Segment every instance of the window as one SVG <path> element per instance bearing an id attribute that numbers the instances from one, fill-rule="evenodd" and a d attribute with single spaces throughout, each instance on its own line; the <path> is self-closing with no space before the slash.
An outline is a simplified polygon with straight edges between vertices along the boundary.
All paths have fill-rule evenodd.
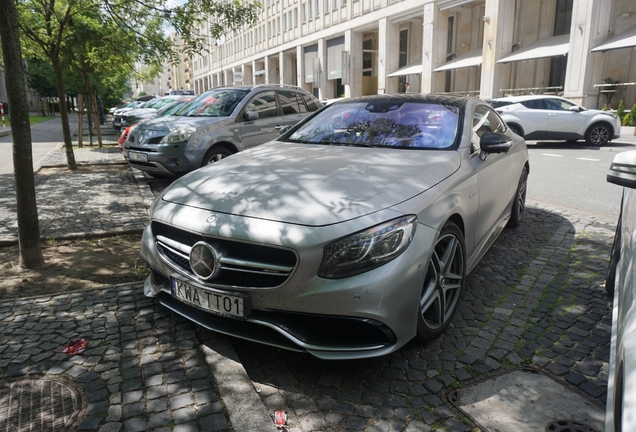
<path id="1" fill-rule="evenodd" d="M 492 133 L 496 132 L 503 133 L 507 128 L 505 124 L 492 110 L 485 106 L 481 105 L 481 106 L 476 107 L 473 119 L 473 131 L 471 140 L 472 148 L 472 152 L 481 151 L 479 143 L 480 139 L 484 133 Z"/>
<path id="2" fill-rule="evenodd" d="M 298 9 L 296 8 L 294 8 L 294 27 L 297 27 L 298 25 Z"/>
<path id="3" fill-rule="evenodd" d="M 307 21 L 307 5 L 308 4 L 304 3 L 302 5 L 302 21 L 303 23 Z"/>
<path id="4" fill-rule="evenodd" d="M 317 110 L 322 107 L 313 99 L 308 95 L 303 95 L 303 97 L 307 106 L 308 110 L 312 112 Z"/>
<path id="5" fill-rule="evenodd" d="M 339 7 L 338 2 L 338 0 L 333 0 L 333 8 L 334 10 L 338 8 Z"/>
<path id="6" fill-rule="evenodd" d="M 326 13 L 330 11 L 330 1 L 332 0 L 325 0 L 325 11 Z"/>
<path id="7" fill-rule="evenodd" d="M 278 115 L 278 112 L 276 102 L 276 97 L 273 91 L 258 93 L 246 106 L 245 111 L 257 111 L 259 119 L 263 118 L 274 117 Z"/>
<path id="8" fill-rule="evenodd" d="M 296 93 L 289 91 L 278 91 L 279 101 L 281 105 L 283 115 L 297 114 L 301 112 L 300 109 L 299 104 L 296 98 Z"/>
<path id="9" fill-rule="evenodd" d="M 549 98 L 551 99 L 545 99 L 546 109 L 550 110 L 567 111 L 572 107 L 575 106 L 575 105 L 567 101 L 559 99 L 553 99 Z"/>
<path id="10" fill-rule="evenodd" d="M 530 100 L 521 102 L 522 105 L 529 109 L 546 109 L 544 105 L 542 100 L 538 99 L 536 100 Z"/>
<path id="11" fill-rule="evenodd" d="M 373 51 L 373 39 L 365 39 L 363 43 L 363 76 L 373 76 L 373 69 L 374 57 L 375 53 Z"/>
<path id="12" fill-rule="evenodd" d="M 315 3 L 315 11 L 316 17 L 319 17 L 320 15 L 320 4 L 321 0 L 316 0 Z"/>
<path id="13" fill-rule="evenodd" d="M 309 0 L 308 7 L 309 20 L 313 19 L 313 0 Z"/>

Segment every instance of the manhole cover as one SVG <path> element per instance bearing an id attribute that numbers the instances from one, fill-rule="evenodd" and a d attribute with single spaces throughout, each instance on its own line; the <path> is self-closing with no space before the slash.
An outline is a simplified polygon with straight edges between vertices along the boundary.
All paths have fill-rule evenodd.
<path id="1" fill-rule="evenodd" d="M 61 379 L 46 377 L 29 377 L 10 380 L 0 381 L 0 431 L 67 431 L 75 426 L 83 414 L 84 404 L 82 392 L 74 385 Z"/>
<path id="2" fill-rule="evenodd" d="M 550 423 L 546 428 L 546 432 L 599 432 L 590 426 L 583 423 L 572 420 L 557 420 Z"/>

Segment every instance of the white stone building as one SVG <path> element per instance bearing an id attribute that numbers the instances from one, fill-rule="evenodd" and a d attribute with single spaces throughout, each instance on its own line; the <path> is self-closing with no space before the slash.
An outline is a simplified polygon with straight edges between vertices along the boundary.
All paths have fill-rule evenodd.
<path id="1" fill-rule="evenodd" d="M 624 84 L 636 82 L 636 0 L 273 0 L 264 0 L 258 23 L 252 27 L 225 35 L 221 40 L 210 41 L 211 51 L 192 58 L 194 90 L 198 94 L 214 86 L 233 84 L 242 74 L 244 83 L 278 83 L 302 86 L 322 99 L 384 93 L 410 92 L 469 94 L 487 99 L 521 93 L 558 93 L 589 108 L 602 107 L 610 94 L 612 108 L 622 99 L 629 108 L 636 102 L 636 85 L 598 86 L 608 79 Z"/>

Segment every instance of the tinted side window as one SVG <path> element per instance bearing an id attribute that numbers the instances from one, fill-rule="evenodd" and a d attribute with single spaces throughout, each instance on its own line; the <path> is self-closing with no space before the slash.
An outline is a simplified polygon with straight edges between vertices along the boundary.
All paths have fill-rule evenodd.
<path id="1" fill-rule="evenodd" d="M 544 105 L 542 100 L 527 100 L 529 101 L 524 101 L 520 103 L 527 108 L 532 109 L 545 109 Z"/>
<path id="2" fill-rule="evenodd" d="M 275 92 L 271 91 L 258 93 L 246 106 L 245 111 L 255 111 L 258 113 L 259 119 L 264 118 L 270 117 L 274 117 L 278 115 Z"/>
<path id="3" fill-rule="evenodd" d="M 294 92 L 286 91 L 279 91 L 278 94 L 282 109 L 283 115 L 287 115 L 296 114 L 300 112 L 300 108 Z"/>
<path id="4" fill-rule="evenodd" d="M 558 99 L 546 99 L 545 102 L 548 110 L 560 110 L 565 111 L 569 110 L 570 106 L 571 107 L 575 105 L 566 101 Z"/>
<path id="5" fill-rule="evenodd" d="M 312 112 L 317 110 L 322 107 L 321 106 L 321 105 L 308 95 L 303 95 L 303 97 L 305 101 L 309 111 Z"/>
<path id="6" fill-rule="evenodd" d="M 303 98 L 301 94 L 297 93 L 295 93 L 295 95 L 297 99 L 300 110 L 301 113 L 305 113 L 308 111 Z"/>

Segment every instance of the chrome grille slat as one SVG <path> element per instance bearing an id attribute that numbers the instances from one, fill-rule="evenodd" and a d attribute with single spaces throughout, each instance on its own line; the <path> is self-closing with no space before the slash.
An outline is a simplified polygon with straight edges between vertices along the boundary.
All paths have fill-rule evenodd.
<path id="1" fill-rule="evenodd" d="M 219 275 L 203 283 L 213 286 L 255 288 L 275 287 L 284 283 L 291 275 L 297 264 L 296 254 L 290 250 L 265 245 L 239 242 L 222 238 L 207 237 L 175 228 L 155 221 L 151 224 L 161 258 L 178 272 L 192 278 L 197 279 L 190 267 L 189 256 L 193 245 L 200 241 L 204 241 L 214 247 L 218 251 Z"/>

